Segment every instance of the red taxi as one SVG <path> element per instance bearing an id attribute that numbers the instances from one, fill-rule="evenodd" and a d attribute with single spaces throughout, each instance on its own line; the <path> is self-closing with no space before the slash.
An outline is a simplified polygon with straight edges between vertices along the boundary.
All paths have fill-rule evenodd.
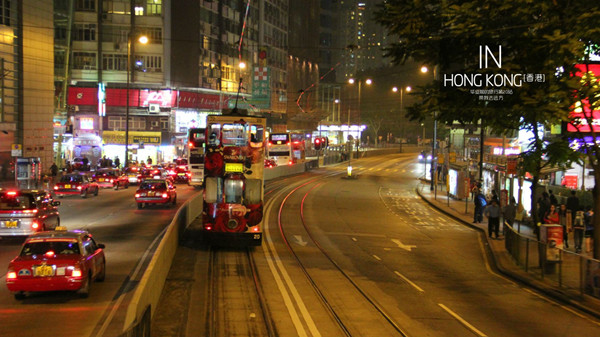
<path id="1" fill-rule="evenodd" d="M 81 195 L 82 198 L 86 198 L 88 194 L 93 194 L 97 197 L 99 190 L 99 185 L 89 177 L 84 174 L 80 174 L 75 173 L 62 176 L 59 181 L 55 185 L 53 191 L 58 197 L 62 197 L 65 195 Z"/>
<path id="2" fill-rule="evenodd" d="M 72 230 L 68 231 L 63 227 L 59 227 L 54 231 L 49 231 L 37 233 L 28 237 L 23 244 L 19 255 L 10 262 L 6 276 L 6 283 L 8 288 L 14 295 L 16 299 L 23 299 L 27 292 L 70 291 L 75 291 L 82 297 L 88 297 L 91 281 L 104 281 L 106 272 L 105 265 L 104 245 L 96 243 L 89 232 L 82 230 Z"/>
<path id="3" fill-rule="evenodd" d="M 113 188 L 117 191 L 120 187 L 124 188 L 128 188 L 129 184 L 129 178 L 125 175 L 120 173 L 118 169 L 107 168 L 103 168 L 96 171 L 92 178 L 97 182 L 100 187 Z"/>
<path id="4" fill-rule="evenodd" d="M 61 202 L 53 200 L 51 195 L 47 191 L 41 190 L 15 189 L 0 189 L 0 237 L 7 236 L 26 236 L 41 231 L 52 229 L 60 225 L 60 218 L 58 208 Z"/>
<path id="5" fill-rule="evenodd" d="M 131 167 L 129 167 L 124 170 L 124 173 L 126 177 L 127 177 L 130 184 L 139 184 L 141 180 L 140 181 L 140 176 L 142 169 L 142 168 L 135 166 Z"/>
<path id="6" fill-rule="evenodd" d="M 185 166 L 179 166 L 172 168 L 167 170 L 167 171 L 171 178 L 175 183 L 189 183 L 189 180 L 191 176 L 191 173 L 187 170 Z"/>
<path id="7" fill-rule="evenodd" d="M 170 179 L 144 179 L 135 194 L 135 198 L 138 209 L 140 209 L 150 204 L 175 205 L 177 197 L 176 188 Z"/>

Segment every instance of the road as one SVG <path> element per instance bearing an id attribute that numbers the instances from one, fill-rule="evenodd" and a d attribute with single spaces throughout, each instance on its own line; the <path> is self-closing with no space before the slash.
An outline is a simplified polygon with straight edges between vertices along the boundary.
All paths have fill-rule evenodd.
<path id="1" fill-rule="evenodd" d="M 266 197 L 265 242 L 253 251 L 269 310 L 279 336 L 366 336 L 370 335 L 441 336 L 592 336 L 600 334 L 599 321 L 542 295 L 497 273 L 491 265 L 482 233 L 448 218 L 429 207 L 415 193 L 417 178 L 424 171 L 415 154 L 381 156 L 352 161 L 357 179 L 343 179 L 347 166 L 330 167 L 268 183 Z M 179 249 L 153 323 L 153 334 L 163 336 L 198 336 L 205 326 L 207 257 L 209 248 L 188 243 Z M 240 303 L 222 303 L 239 309 Z"/>
<path id="2" fill-rule="evenodd" d="M 58 199 L 62 203 L 59 207 L 61 225 L 71 229 L 85 228 L 89 230 L 97 241 L 106 245 L 107 274 L 105 282 L 92 284 L 89 298 L 83 300 L 74 294 L 66 293 L 35 294 L 22 301 L 16 301 L 5 285 L 5 274 L 0 279 L 0 336 L 103 336 L 106 328 L 110 322 L 111 314 L 121 295 L 130 290 L 126 285 L 140 276 L 144 268 L 136 269 L 146 251 L 155 248 L 155 239 L 171 221 L 176 211 L 176 207 L 165 208 L 160 207 L 138 210 L 133 195 L 137 187 L 133 186 L 116 191 L 109 189 L 101 189 L 97 197 L 88 196 L 85 200 L 78 196 L 71 196 Z M 18 254 L 23 239 L 0 239 L 0 270 L 7 271 L 8 262 Z M 179 206 L 196 191 L 192 188 L 185 185 L 177 185 L 178 199 Z"/>

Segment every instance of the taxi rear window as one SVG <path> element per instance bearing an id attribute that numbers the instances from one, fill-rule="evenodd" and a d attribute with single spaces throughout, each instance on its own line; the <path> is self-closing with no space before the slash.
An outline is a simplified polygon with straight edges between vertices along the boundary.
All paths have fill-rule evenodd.
<path id="1" fill-rule="evenodd" d="M 24 256 L 41 255 L 45 254 L 50 251 L 54 252 L 54 254 L 58 254 L 71 255 L 80 253 L 79 246 L 77 242 L 72 240 L 66 241 L 53 241 L 33 242 L 29 242 L 25 243 L 21 252 L 20 256 Z"/>
<path id="2" fill-rule="evenodd" d="M 166 189 L 166 185 L 165 182 L 159 181 L 145 181 L 140 185 L 140 189 Z"/>
<path id="3" fill-rule="evenodd" d="M 78 175 L 75 175 L 71 176 L 63 176 L 60 178 L 60 182 L 72 183 L 76 182 L 78 183 L 82 182 L 82 177 Z"/>
<path id="4" fill-rule="evenodd" d="M 32 195 L 27 194 L 11 194 L 4 192 L 0 192 L 0 210 L 19 210 L 35 208 L 35 206 Z"/>

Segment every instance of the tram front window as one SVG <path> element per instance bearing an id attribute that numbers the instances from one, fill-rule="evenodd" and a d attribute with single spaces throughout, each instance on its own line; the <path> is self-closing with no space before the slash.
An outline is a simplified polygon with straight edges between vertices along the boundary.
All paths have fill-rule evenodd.
<path id="1" fill-rule="evenodd" d="M 239 204 L 242 202 L 243 190 L 243 180 L 239 180 L 225 179 L 225 195 L 226 203 L 232 203 Z"/>

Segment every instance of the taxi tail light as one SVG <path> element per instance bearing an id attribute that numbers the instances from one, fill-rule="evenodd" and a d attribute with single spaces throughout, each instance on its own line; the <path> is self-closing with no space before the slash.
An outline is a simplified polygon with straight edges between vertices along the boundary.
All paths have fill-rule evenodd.
<path id="1" fill-rule="evenodd" d="M 17 279 L 17 273 L 14 271 L 9 270 L 7 273 L 6 278 L 7 280 L 11 280 L 12 278 L 12 280 Z"/>
<path id="2" fill-rule="evenodd" d="M 112 179 L 110 179 L 110 183 L 113 183 L 115 181 Z"/>
<path id="3" fill-rule="evenodd" d="M 272 146 L 272 142 L 268 142 L 268 146 Z"/>
<path id="4" fill-rule="evenodd" d="M 18 213 L 23 213 L 27 214 L 31 213 L 36 214 L 38 211 L 38 209 L 29 209 L 27 210 L 23 210 Z"/>
<path id="5" fill-rule="evenodd" d="M 32 229 L 36 230 L 40 229 L 40 226 L 38 222 L 36 221 L 34 221 L 31 226 L 32 228 Z"/>
<path id="6" fill-rule="evenodd" d="M 189 172 L 185 174 L 189 177 L 190 177 L 193 175 Z"/>
<path id="7" fill-rule="evenodd" d="M 163 193 L 162 196 L 162 198 L 168 198 L 168 194 L 167 193 Z"/>
<path id="8" fill-rule="evenodd" d="M 82 189 L 82 186 L 77 186 L 77 189 L 80 190 Z"/>
<path id="9" fill-rule="evenodd" d="M 289 160 L 288 163 L 288 165 L 293 165 L 293 161 L 291 160 Z"/>
<path id="10" fill-rule="evenodd" d="M 71 276 L 74 277 L 82 277 L 83 273 L 82 275 L 82 270 L 80 268 L 76 267 L 74 267 L 71 272 Z"/>

